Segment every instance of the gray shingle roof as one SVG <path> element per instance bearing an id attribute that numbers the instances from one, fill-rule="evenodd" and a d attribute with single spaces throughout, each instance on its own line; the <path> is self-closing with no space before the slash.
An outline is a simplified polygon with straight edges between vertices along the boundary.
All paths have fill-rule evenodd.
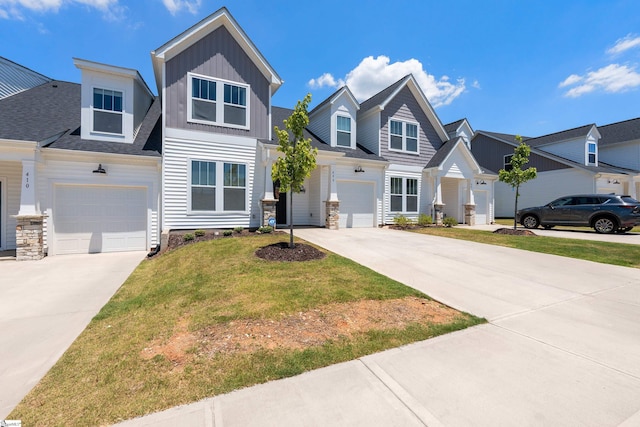
<path id="1" fill-rule="evenodd" d="M 370 152 L 358 144 L 356 149 L 353 149 L 341 147 L 332 147 L 313 133 L 305 129 L 304 134 L 304 138 L 311 138 L 311 145 L 321 151 L 344 153 L 346 157 L 367 160 L 386 161 L 385 159 Z M 294 110 L 278 107 L 272 107 L 272 124 L 280 128 L 284 128 L 283 121 L 289 117 Z M 278 139 L 274 132 L 271 140 L 262 140 L 263 143 L 278 145 Z"/>
<path id="2" fill-rule="evenodd" d="M 457 142 L 460 138 L 455 138 L 447 141 L 438 149 L 434 155 L 429 161 L 425 167 L 426 168 L 430 168 L 439 166 L 446 158 L 452 150 Z"/>
<path id="3" fill-rule="evenodd" d="M 46 147 L 73 150 L 151 156 L 160 156 L 161 140 L 160 102 L 157 98 L 152 105 L 140 128 L 133 144 L 126 144 L 102 141 L 82 140 L 80 136 L 81 112 L 81 88 L 80 84 L 58 81 L 53 81 L 0 100 L 0 139 L 42 142 L 55 135 L 62 134 L 60 138 L 48 144 Z"/>
<path id="4" fill-rule="evenodd" d="M 447 124 L 444 125 L 445 131 L 449 134 L 456 131 L 461 124 L 466 120 L 463 118 L 451 123 Z"/>
<path id="5" fill-rule="evenodd" d="M 600 146 L 605 145 L 610 145 L 630 141 L 640 141 L 640 118 L 637 118 L 598 127 L 601 137 L 599 144 Z"/>
<path id="6" fill-rule="evenodd" d="M 407 75 L 401 79 L 379 92 L 367 100 L 363 101 L 360 105 L 361 109 L 359 110 L 363 113 L 380 104 L 384 101 L 400 86 L 406 82 L 412 75 Z"/>
<path id="7" fill-rule="evenodd" d="M 583 126 L 563 131 L 534 138 L 522 138 L 529 146 L 536 147 L 552 143 L 564 141 L 582 137 L 586 137 L 588 133 L 595 124 L 589 124 Z"/>

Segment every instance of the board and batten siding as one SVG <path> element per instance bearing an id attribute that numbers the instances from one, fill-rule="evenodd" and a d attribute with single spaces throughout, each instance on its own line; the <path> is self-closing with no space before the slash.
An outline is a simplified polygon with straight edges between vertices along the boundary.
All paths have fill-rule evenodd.
<path id="1" fill-rule="evenodd" d="M 270 99 L 269 82 L 237 43 L 225 27 L 220 27 L 165 63 L 166 95 L 166 127 L 268 139 L 271 124 L 269 111 Z M 187 121 L 188 83 L 187 76 L 189 72 L 249 85 L 249 130 L 197 123 L 191 123 Z"/>
<path id="2" fill-rule="evenodd" d="M 55 192 L 53 188 L 57 185 L 77 185 L 115 187 L 137 187 L 146 189 L 147 205 L 147 246 L 151 248 L 159 243 L 159 204 L 160 172 L 157 164 L 131 164 L 115 163 L 110 159 L 94 159 L 96 160 L 75 161 L 46 160 L 45 165 L 38 172 L 38 194 L 41 212 L 47 216 L 44 222 L 44 243 L 47 248 L 49 236 L 52 229 L 55 213 L 53 209 L 55 203 L 53 199 Z M 107 174 L 93 174 L 92 170 L 100 163 L 107 170 Z"/>
<path id="3" fill-rule="evenodd" d="M 13 216 L 18 214 L 20 207 L 20 203 L 22 179 L 22 163 L 18 162 L 0 161 L 0 179 L 2 182 L 2 191 L 0 203 L 4 203 L 0 206 L 1 226 L 0 232 L 3 233 L 2 238 L 3 249 L 16 249 L 16 220 Z"/>
<path id="4" fill-rule="evenodd" d="M 478 134 L 473 140 L 471 146 L 471 151 L 478 163 L 484 168 L 497 173 L 499 170 L 504 168 L 504 156 L 513 154 L 515 147 L 482 134 Z M 536 167 L 538 172 L 544 172 L 570 168 L 570 166 L 537 154 L 531 153 L 527 167 Z"/>
<path id="5" fill-rule="evenodd" d="M 425 166 L 433 156 L 443 143 L 437 133 L 408 87 L 405 87 L 397 94 L 395 98 L 388 103 L 385 108 L 380 114 L 380 155 L 388 160 L 392 163 L 408 165 Z M 420 124 L 419 125 L 419 155 L 389 150 L 389 119 L 391 118 Z"/>
<path id="6" fill-rule="evenodd" d="M 640 141 L 628 143 L 606 146 L 599 146 L 598 153 L 599 160 L 608 164 L 614 165 L 635 170 L 640 170 Z"/>
<path id="7" fill-rule="evenodd" d="M 240 226 L 244 227 L 257 226 L 259 222 L 260 206 L 256 206 L 258 198 L 254 198 L 254 179 L 256 167 L 257 141 L 255 145 L 251 146 L 209 141 L 187 140 L 166 137 L 165 142 L 163 171 L 164 169 L 164 183 L 163 194 L 164 208 L 163 229 L 231 228 Z M 188 210 L 188 195 L 190 188 L 188 168 L 190 159 L 208 161 L 242 163 L 247 165 L 246 175 L 247 207 L 245 212 L 220 212 L 209 214 L 191 214 Z M 261 195 L 265 187 L 255 189 Z"/>
<path id="8" fill-rule="evenodd" d="M 595 192 L 595 181 L 592 173 L 579 169 L 572 168 L 538 173 L 536 178 L 521 185 L 518 205 L 519 209 L 528 207 L 541 206 L 563 196 L 574 194 L 587 194 Z M 495 217 L 514 217 L 515 190 L 510 186 L 501 182 L 495 182 Z"/>

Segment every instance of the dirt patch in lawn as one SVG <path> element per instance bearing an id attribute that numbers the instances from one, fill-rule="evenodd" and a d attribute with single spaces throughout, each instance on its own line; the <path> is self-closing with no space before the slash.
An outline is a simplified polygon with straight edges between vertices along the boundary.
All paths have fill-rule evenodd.
<path id="1" fill-rule="evenodd" d="M 290 248 L 288 242 L 280 242 L 260 248 L 254 253 L 260 258 L 271 261 L 304 261 L 315 260 L 324 258 L 326 254 L 313 246 L 301 243 L 296 243 L 293 248 Z"/>
<path id="2" fill-rule="evenodd" d="M 496 230 L 492 233 L 498 234 L 513 235 L 534 236 L 538 236 L 535 233 L 529 230 L 522 229 L 504 228 L 500 228 Z"/>
<path id="3" fill-rule="evenodd" d="M 321 345 L 327 341 L 351 337 L 356 334 L 372 330 L 402 329 L 413 323 L 443 324 L 452 322 L 460 313 L 435 301 L 414 297 L 381 301 L 375 300 L 366 300 L 349 303 L 334 303 L 311 310 L 282 316 L 277 319 L 247 319 L 234 321 L 197 331 L 188 331 L 189 319 L 183 318 L 176 326 L 173 334 L 169 339 L 152 341 L 140 353 L 141 357 L 148 360 L 160 355 L 174 363 L 174 369 L 180 369 L 186 363 L 198 357 L 210 358 L 218 354 L 245 354 L 264 349 L 301 349 Z"/>

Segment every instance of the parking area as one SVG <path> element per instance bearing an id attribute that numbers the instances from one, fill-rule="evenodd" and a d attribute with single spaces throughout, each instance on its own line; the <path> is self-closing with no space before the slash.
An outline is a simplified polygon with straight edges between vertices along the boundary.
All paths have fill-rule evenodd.
<path id="1" fill-rule="evenodd" d="M 614 233 L 610 234 L 601 234 L 597 233 L 593 230 L 563 228 L 561 229 L 548 229 L 538 228 L 532 230 L 536 235 L 561 238 L 566 238 L 582 240 L 589 240 L 616 243 L 631 244 L 640 245 L 640 233 L 632 232 L 621 234 Z M 495 224 L 489 225 L 476 225 L 468 228 L 492 231 L 501 228 L 509 228 L 510 226 Z M 525 229 L 520 224 L 518 228 Z M 461 225 L 459 227 L 469 227 Z"/>

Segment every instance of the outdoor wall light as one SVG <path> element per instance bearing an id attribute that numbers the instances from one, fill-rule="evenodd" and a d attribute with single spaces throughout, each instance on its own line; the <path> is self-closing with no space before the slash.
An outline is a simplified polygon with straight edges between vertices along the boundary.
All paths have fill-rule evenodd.
<path id="1" fill-rule="evenodd" d="M 99 164 L 97 169 L 93 170 L 93 173 L 96 174 L 106 174 L 106 170 L 103 168 L 101 164 Z"/>
<path id="2" fill-rule="evenodd" d="M 361 167 L 363 166 L 358 165 L 354 171 L 356 173 L 363 173 L 366 171 Z"/>
<path id="3" fill-rule="evenodd" d="M 620 181 L 616 179 L 612 180 L 608 180 L 608 183 L 613 184 L 620 184 Z"/>
<path id="4" fill-rule="evenodd" d="M 479 180 L 481 181 L 476 180 L 476 185 L 486 185 L 486 182 L 483 180 Z"/>

